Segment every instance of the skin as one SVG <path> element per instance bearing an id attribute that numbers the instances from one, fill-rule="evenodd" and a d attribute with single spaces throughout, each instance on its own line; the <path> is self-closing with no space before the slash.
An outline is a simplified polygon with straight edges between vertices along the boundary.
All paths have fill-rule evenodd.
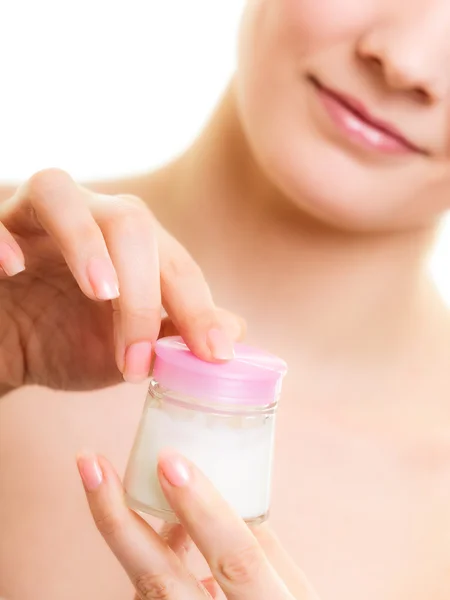
<path id="1" fill-rule="evenodd" d="M 127 351 L 133 343 L 154 342 L 159 330 L 159 290 L 170 318 L 163 332 L 178 329 L 205 360 L 226 360 L 232 341 L 244 333 L 239 314 L 247 321 L 249 341 L 284 357 L 290 366 L 280 413 L 271 525 L 291 559 L 304 570 L 322 600 L 443 599 L 448 596 L 449 456 L 448 314 L 427 276 L 425 265 L 440 215 L 450 204 L 449 121 L 450 73 L 448 69 L 450 9 L 444 0 L 414 2 L 327 0 L 318 7 L 314 0 L 249 0 L 242 26 L 237 74 L 208 126 L 183 156 L 159 172 L 124 181 L 86 184 L 81 188 L 59 170 L 39 173 L 17 190 L 4 190 L 0 220 L 16 240 L 6 239 L 26 262 L 26 271 L 0 282 L 2 316 L 0 431 L 1 532 L 8 544 L 0 546 L 0 594 L 10 598 L 122 599 L 133 595 L 130 584 L 91 523 L 73 463 L 74 454 L 84 445 L 105 454 L 122 474 L 137 424 L 146 385 L 123 385 L 92 392 L 125 378 L 138 382 L 149 364 L 148 346 L 139 345 L 127 367 Z M 425 151 L 400 157 L 386 156 L 355 144 L 336 130 L 320 109 L 308 79 L 311 73 L 363 102 L 377 116 L 393 124 Z M 95 291 L 87 272 L 87 250 L 106 258 L 101 229 L 121 288 L 118 301 L 95 303 Z M 38 305 L 47 316 L 39 330 L 32 312 Z M 35 382 L 55 389 L 22 387 Z M 57 391 L 83 389 L 85 394 Z M 161 267 L 162 289 L 156 285 Z"/>
<path id="2" fill-rule="evenodd" d="M 124 505 L 122 484 L 106 459 L 93 456 L 79 456 L 78 465 L 92 516 L 101 534 L 126 571 L 136 589 L 136 598 L 183 598 L 187 600 L 203 600 L 223 594 L 230 600 L 248 598 L 279 600 L 319 600 L 303 574 L 282 549 L 279 542 L 267 526 L 258 527 L 252 532 L 225 502 L 202 473 L 182 456 L 166 450 L 159 459 L 158 475 L 161 486 L 181 524 L 167 525 L 159 535 L 141 518 Z M 193 578 L 184 560 L 186 544 L 194 542 L 206 559 L 212 576 L 199 582 Z"/>

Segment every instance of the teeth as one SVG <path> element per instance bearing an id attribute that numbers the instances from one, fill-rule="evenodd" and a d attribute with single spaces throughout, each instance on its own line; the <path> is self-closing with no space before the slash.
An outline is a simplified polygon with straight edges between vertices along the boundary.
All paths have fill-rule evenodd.
<path id="1" fill-rule="evenodd" d="M 348 128 L 354 131 L 360 131 L 362 130 L 363 126 L 362 122 L 353 115 L 350 114 L 347 118 L 347 124 Z"/>
<path id="2" fill-rule="evenodd" d="M 381 143 L 383 138 L 381 133 L 371 128 L 367 128 L 366 132 L 365 132 L 370 142 L 374 144 L 374 145 L 379 144 Z"/>
<path id="3" fill-rule="evenodd" d="M 348 128 L 353 131 L 363 133 L 371 143 L 375 145 L 380 144 L 384 136 L 381 132 L 375 129 L 353 115 L 349 114 L 346 119 L 346 123 Z"/>

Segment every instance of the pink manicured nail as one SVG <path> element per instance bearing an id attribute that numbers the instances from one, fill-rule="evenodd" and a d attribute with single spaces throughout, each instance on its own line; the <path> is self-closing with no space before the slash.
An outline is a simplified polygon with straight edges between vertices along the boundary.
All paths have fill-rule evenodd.
<path id="1" fill-rule="evenodd" d="M 25 270 L 25 265 L 23 259 L 19 256 L 17 254 L 10 245 L 5 242 L 0 242 L 0 263 L 5 273 L 9 276 L 13 276 Z"/>
<path id="2" fill-rule="evenodd" d="M 133 383 L 139 383 L 145 380 L 149 375 L 151 365 L 152 347 L 151 342 L 137 342 L 128 347 L 125 357 L 124 379 L 128 382 Z"/>
<path id="3" fill-rule="evenodd" d="M 164 476 L 170 484 L 176 487 L 184 487 L 190 482 L 190 471 L 189 466 L 185 460 L 181 455 L 171 452 L 167 452 L 160 455 L 159 460 L 159 466 Z"/>
<path id="4" fill-rule="evenodd" d="M 201 581 L 201 582 L 203 586 L 213 599 L 218 597 L 217 596 L 218 590 L 218 586 L 214 578 L 210 577 Z"/>
<path id="5" fill-rule="evenodd" d="M 84 455 L 78 457 L 77 463 L 80 475 L 87 491 L 94 491 L 103 482 L 103 475 L 99 464 L 95 456 Z"/>
<path id="6" fill-rule="evenodd" d="M 207 335 L 207 343 L 213 357 L 218 360 L 232 360 L 235 356 L 233 344 L 224 332 L 218 329 L 211 329 Z"/>
<path id="7" fill-rule="evenodd" d="M 119 297 L 119 289 L 117 277 L 115 270 L 109 258 L 100 257 L 98 258 L 91 258 L 88 263 L 87 270 L 88 278 L 95 296 L 99 300 L 111 300 Z"/>

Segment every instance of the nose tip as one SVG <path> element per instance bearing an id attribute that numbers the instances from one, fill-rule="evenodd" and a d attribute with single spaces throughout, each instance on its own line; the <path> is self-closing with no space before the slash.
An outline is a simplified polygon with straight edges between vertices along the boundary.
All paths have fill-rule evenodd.
<path id="1" fill-rule="evenodd" d="M 446 96 L 448 86 L 444 84 L 444 78 L 450 74 L 439 72 L 437 66 L 437 61 L 427 55 L 427 51 L 419 48 L 417 40 L 413 41 L 413 47 L 401 40 L 399 36 L 394 35 L 382 35 L 369 35 L 359 42 L 357 52 L 359 57 L 366 63 L 367 67 L 381 79 L 387 87 L 393 90 L 406 93 L 423 103 L 431 104 L 441 100 Z"/>

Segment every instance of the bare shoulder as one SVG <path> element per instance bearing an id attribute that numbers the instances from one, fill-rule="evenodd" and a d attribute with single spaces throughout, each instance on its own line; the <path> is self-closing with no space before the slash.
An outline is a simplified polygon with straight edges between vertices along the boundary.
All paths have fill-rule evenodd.
<path id="1" fill-rule="evenodd" d="M 164 212 L 164 208 L 169 202 L 173 180 L 172 173 L 172 166 L 170 164 L 154 171 L 150 171 L 123 178 L 82 183 L 86 187 L 96 192 L 110 195 L 125 194 L 139 197 L 158 217 L 161 212 Z"/>
<path id="2" fill-rule="evenodd" d="M 85 181 L 81 182 L 84 186 L 93 191 L 98 193 L 111 195 L 124 194 L 129 194 L 141 197 L 146 189 L 148 181 L 152 178 L 152 173 L 141 173 L 138 174 L 120 178 L 91 181 Z"/>

